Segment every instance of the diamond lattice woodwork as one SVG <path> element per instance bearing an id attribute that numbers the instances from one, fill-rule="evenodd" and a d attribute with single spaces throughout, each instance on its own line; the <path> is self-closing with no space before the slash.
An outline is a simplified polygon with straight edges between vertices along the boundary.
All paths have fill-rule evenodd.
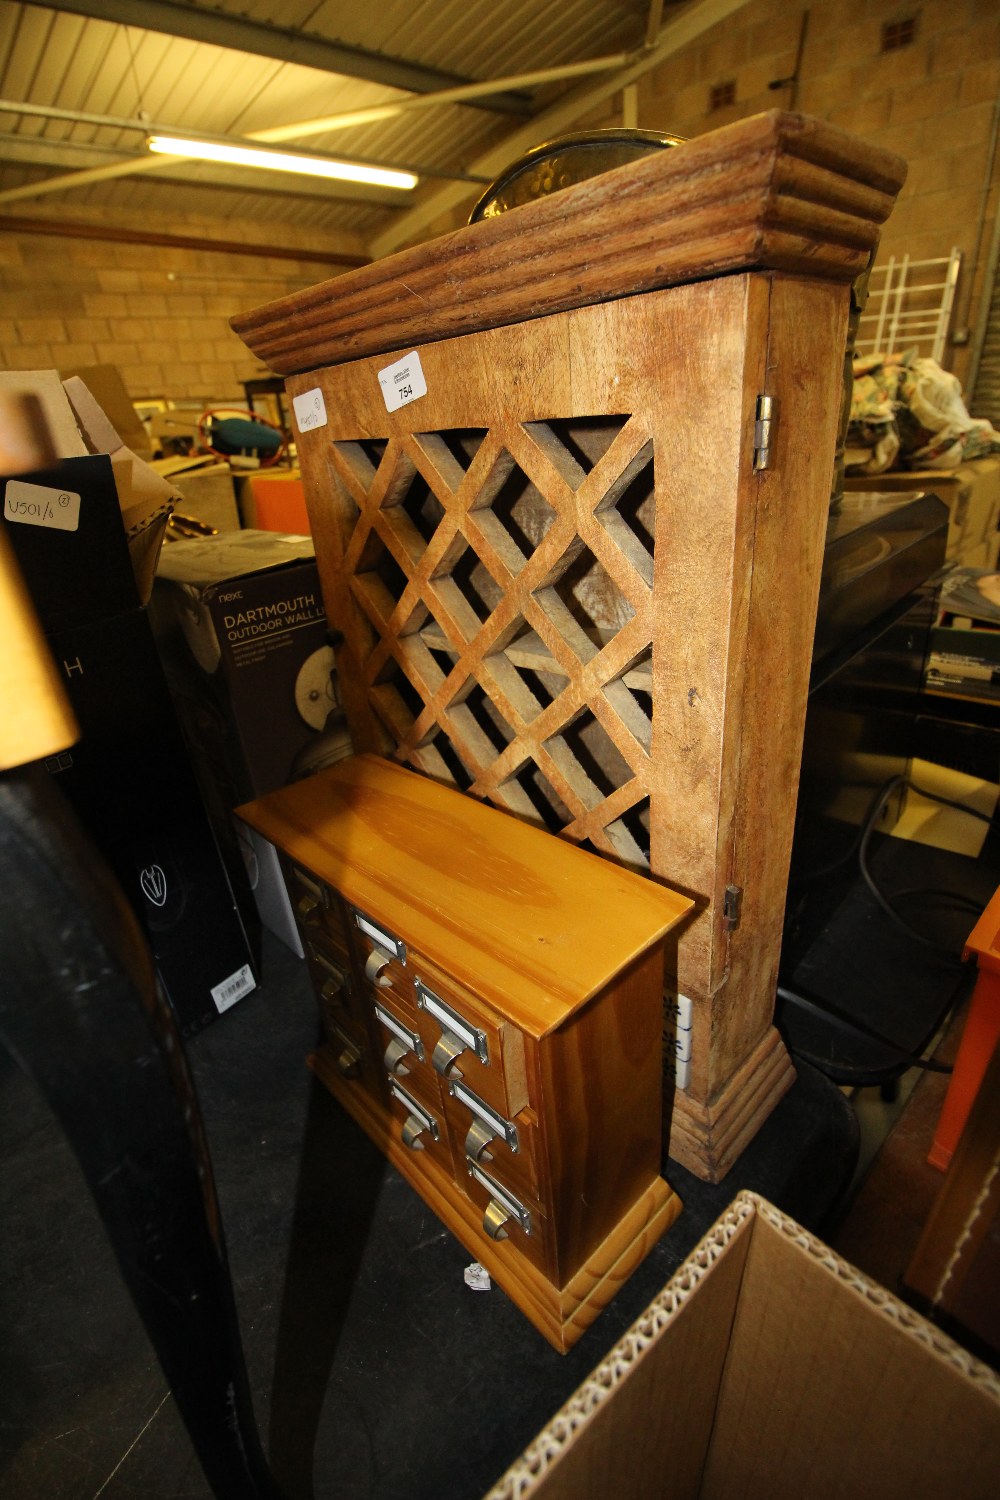
<path id="1" fill-rule="evenodd" d="M 652 712 L 653 442 L 639 417 L 613 416 L 410 434 L 402 438 L 335 440 L 330 451 L 342 524 L 344 573 L 359 608 L 364 690 L 396 758 L 639 870 L 648 870 Z"/>

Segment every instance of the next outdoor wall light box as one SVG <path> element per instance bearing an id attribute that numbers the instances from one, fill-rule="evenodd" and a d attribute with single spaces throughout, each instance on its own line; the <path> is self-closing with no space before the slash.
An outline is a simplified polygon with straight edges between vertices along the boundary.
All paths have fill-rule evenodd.
<path id="1" fill-rule="evenodd" d="M 243 881 L 245 867 L 260 921 L 301 956 L 302 950 L 275 856 L 268 843 L 230 816 L 239 803 L 274 790 L 337 761 L 351 750 L 341 705 L 311 538 L 259 530 L 243 530 L 206 538 L 173 542 L 162 551 L 149 613 L 195 769 L 216 834 L 237 881 Z"/>

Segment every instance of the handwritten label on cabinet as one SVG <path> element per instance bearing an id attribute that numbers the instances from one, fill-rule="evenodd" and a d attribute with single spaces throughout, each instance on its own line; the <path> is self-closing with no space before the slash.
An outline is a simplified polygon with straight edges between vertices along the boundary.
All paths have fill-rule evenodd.
<path id="1" fill-rule="evenodd" d="M 298 430 L 304 433 L 327 424 L 327 413 L 321 388 L 314 388 L 293 398 L 292 404 Z"/>
<path id="2" fill-rule="evenodd" d="M 427 394 L 427 387 L 419 356 L 416 351 L 412 351 L 377 373 L 386 409 L 391 412 Z"/>
<path id="3" fill-rule="evenodd" d="M 4 504 L 4 516 L 7 521 L 70 531 L 78 530 L 81 499 L 79 494 L 17 480 L 7 482 Z"/>

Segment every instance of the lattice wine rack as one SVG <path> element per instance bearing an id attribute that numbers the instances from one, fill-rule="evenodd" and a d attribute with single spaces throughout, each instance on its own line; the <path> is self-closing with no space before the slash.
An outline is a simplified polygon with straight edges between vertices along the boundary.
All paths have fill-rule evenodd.
<path id="1" fill-rule="evenodd" d="M 393 757 L 692 895 L 697 913 L 678 935 L 665 1016 L 691 1012 L 677 1088 L 669 1067 L 670 1155 L 712 1180 L 725 1172 L 794 1078 L 772 1018 L 813 632 L 838 418 L 849 285 L 865 266 L 906 171 L 900 160 L 819 122 L 777 112 L 742 122 L 233 319 L 252 351 L 285 376 L 300 413 L 299 451 L 328 616 L 338 633 L 340 682 L 356 748 Z M 418 360 L 426 392 L 388 405 L 379 379 L 404 350 Z"/>
<path id="2" fill-rule="evenodd" d="M 333 442 L 330 457 L 344 539 L 344 569 L 359 609 L 358 642 L 367 697 L 398 759 L 638 869 L 649 870 L 649 773 L 652 727 L 652 620 L 654 497 L 652 440 L 640 419 L 616 416 L 411 434 L 405 437 Z"/>

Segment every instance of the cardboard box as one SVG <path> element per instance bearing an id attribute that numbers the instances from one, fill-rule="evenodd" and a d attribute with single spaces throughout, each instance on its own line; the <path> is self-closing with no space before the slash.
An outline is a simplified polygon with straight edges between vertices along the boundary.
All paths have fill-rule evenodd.
<path id="1" fill-rule="evenodd" d="M 51 468 L 3 481 L 3 522 L 80 725 L 81 741 L 47 763 L 92 839 L 115 872 L 146 931 L 161 982 L 185 1033 L 196 1031 L 256 986 L 253 954 L 191 770 L 142 602 L 151 568 L 152 532 L 144 521 L 164 514 L 159 481 L 147 488 L 143 465 L 109 433 L 109 452 L 65 459 Z M 91 446 L 100 413 L 88 410 L 82 431 Z M 125 527 L 131 513 L 138 531 Z"/>
<path id="2" fill-rule="evenodd" d="M 229 463 L 207 460 L 203 456 L 195 459 L 181 458 L 154 460 L 153 468 L 172 483 L 180 494 L 175 509 L 175 524 L 189 518 L 202 527 L 220 532 L 239 530 L 242 522 L 237 508 L 234 475 Z"/>
<path id="3" fill-rule="evenodd" d="M 336 688 L 334 664 L 312 543 L 308 537 L 254 530 L 168 544 L 161 557 L 150 611 L 158 645 L 217 835 L 230 860 L 241 859 L 247 869 L 260 919 L 299 955 L 302 950 L 273 850 L 230 816 L 235 807 L 339 760 L 352 751 Z"/>
<path id="4" fill-rule="evenodd" d="M 742 1193 L 641 1317 L 490 1492 L 489 1500 L 762 1500 L 856 1500 L 867 1495 L 886 1500 L 980 1500 L 996 1491 L 1000 1462 L 1000 1377 L 757 1195 Z"/>
<path id="5" fill-rule="evenodd" d="M 126 388 L 123 377 L 117 366 L 104 364 L 78 367 L 60 372 L 61 378 L 67 387 L 74 378 L 83 384 L 92 399 L 119 436 L 119 441 L 142 459 L 152 457 L 152 449 L 147 432 Z"/>
<path id="6" fill-rule="evenodd" d="M 69 377 L 63 385 L 79 430 L 85 439 L 88 453 L 109 455 L 112 464 L 122 521 L 141 603 L 148 603 L 158 554 L 177 492 L 168 481 L 159 476 L 124 443 L 89 390 L 78 377 Z"/>

